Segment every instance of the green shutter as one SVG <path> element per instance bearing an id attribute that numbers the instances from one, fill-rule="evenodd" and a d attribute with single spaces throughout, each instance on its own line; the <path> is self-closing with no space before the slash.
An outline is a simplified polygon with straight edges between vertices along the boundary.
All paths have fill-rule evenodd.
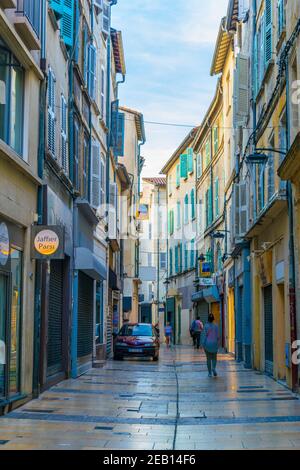
<path id="1" fill-rule="evenodd" d="M 218 150 L 219 143 L 218 142 L 218 127 L 214 127 L 213 132 L 214 149 L 214 153 L 216 154 Z"/>
<path id="2" fill-rule="evenodd" d="M 63 0 L 63 15 L 61 21 L 61 32 L 62 38 L 66 46 L 72 48 L 73 46 L 73 42 L 74 20 L 74 1 L 72 0 Z"/>
<path id="3" fill-rule="evenodd" d="M 50 0 L 49 3 L 50 8 L 55 12 L 56 16 L 58 19 L 62 17 L 63 15 L 63 0 Z"/>
<path id="4" fill-rule="evenodd" d="M 265 65 L 267 66 L 270 61 L 272 58 L 273 39 L 272 28 L 273 27 L 272 22 L 272 1 L 274 0 L 265 0 L 265 54 Z"/>
<path id="5" fill-rule="evenodd" d="M 179 270 L 178 259 L 178 246 L 176 246 L 175 249 L 175 274 L 177 274 Z"/>
<path id="6" fill-rule="evenodd" d="M 210 187 L 208 191 L 208 225 L 210 225 L 212 223 L 213 219 L 213 212 L 212 195 L 212 187 Z"/>
<path id="7" fill-rule="evenodd" d="M 190 267 L 192 270 L 195 266 L 195 241 L 193 240 L 191 241 L 191 245 L 190 262 Z"/>
<path id="8" fill-rule="evenodd" d="M 188 155 L 186 154 L 184 154 L 180 156 L 180 177 L 184 179 L 186 179 L 188 176 Z"/>
<path id="9" fill-rule="evenodd" d="M 192 189 L 191 194 L 191 215 L 192 221 L 195 217 L 195 191 L 196 190 Z"/>
<path id="10" fill-rule="evenodd" d="M 171 277 L 173 274 L 173 253 L 172 248 L 170 248 L 169 253 L 169 273 Z"/>
<path id="11" fill-rule="evenodd" d="M 180 229 L 181 225 L 181 205 L 179 200 L 177 203 L 177 228 Z"/>
<path id="12" fill-rule="evenodd" d="M 194 169 L 194 155 L 193 150 L 194 149 L 190 148 L 188 150 L 188 173 L 193 173 Z"/>

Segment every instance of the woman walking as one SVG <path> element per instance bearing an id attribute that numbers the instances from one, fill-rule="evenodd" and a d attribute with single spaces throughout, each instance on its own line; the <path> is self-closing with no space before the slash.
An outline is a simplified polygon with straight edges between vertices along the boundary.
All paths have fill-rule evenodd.
<path id="1" fill-rule="evenodd" d="M 217 378 L 216 366 L 217 362 L 217 356 L 219 345 L 219 331 L 218 327 L 214 322 L 214 317 L 211 313 L 208 318 L 208 323 L 205 324 L 204 329 L 202 335 L 202 345 L 205 351 L 207 360 L 208 374 L 209 377 L 212 377 L 212 373 Z"/>

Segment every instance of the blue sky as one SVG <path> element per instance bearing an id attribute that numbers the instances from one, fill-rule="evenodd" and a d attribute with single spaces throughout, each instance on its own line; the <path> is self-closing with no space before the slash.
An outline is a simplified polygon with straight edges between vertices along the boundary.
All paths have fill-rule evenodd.
<path id="1" fill-rule="evenodd" d="M 117 6 L 113 6 L 113 27 L 122 31 L 123 37 L 127 70 L 126 82 L 119 87 L 121 104 L 142 111 L 145 121 L 155 121 L 182 124 L 199 125 L 213 97 L 217 78 L 210 76 L 210 68 L 215 44 L 221 19 L 226 13 L 228 0 L 119 0 Z M 147 143 L 142 149 L 142 155 L 147 158 L 143 176 L 156 176 L 190 129 L 186 128 L 169 127 L 146 124 Z"/>

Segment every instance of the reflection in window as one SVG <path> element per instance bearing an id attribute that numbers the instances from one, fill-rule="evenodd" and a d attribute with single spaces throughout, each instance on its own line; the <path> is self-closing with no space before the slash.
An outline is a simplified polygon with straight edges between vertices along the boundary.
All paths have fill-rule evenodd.
<path id="1" fill-rule="evenodd" d="M 17 394 L 20 390 L 20 360 L 21 338 L 21 303 L 22 281 L 22 254 L 20 251 L 13 249 L 11 256 L 11 269 L 12 277 L 11 276 L 12 287 L 11 320 L 10 321 L 11 326 L 10 331 L 10 356 L 9 379 L 9 391 L 10 395 Z"/>

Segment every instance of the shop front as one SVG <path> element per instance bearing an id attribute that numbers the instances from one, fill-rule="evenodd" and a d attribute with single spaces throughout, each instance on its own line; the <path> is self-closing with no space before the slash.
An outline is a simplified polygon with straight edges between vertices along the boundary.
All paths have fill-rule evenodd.
<path id="1" fill-rule="evenodd" d="M 22 309 L 23 287 L 23 263 L 24 241 L 24 231 L 19 227 L 11 223 L 0 216 L 0 408 L 11 402 L 21 398 L 21 367 L 22 335 Z"/>

